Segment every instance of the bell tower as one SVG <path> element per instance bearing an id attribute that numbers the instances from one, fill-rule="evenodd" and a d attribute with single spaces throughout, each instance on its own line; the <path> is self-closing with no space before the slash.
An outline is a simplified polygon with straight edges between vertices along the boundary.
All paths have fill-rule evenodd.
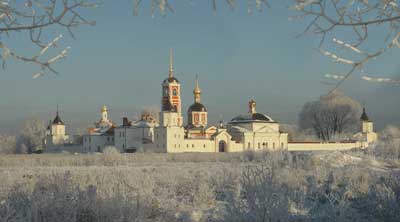
<path id="1" fill-rule="evenodd" d="M 173 125 L 182 126 L 183 122 L 183 119 L 181 113 L 181 95 L 180 97 L 181 91 L 181 86 L 179 80 L 174 76 L 173 57 L 173 51 L 174 50 L 170 49 L 170 54 L 169 71 L 168 78 L 165 79 L 162 84 L 162 100 L 161 104 L 162 110 L 161 108 L 162 113 L 168 112 L 169 113 L 177 113 L 176 118 L 173 118 L 172 122 L 176 124 Z M 165 118 L 162 118 L 166 115 L 162 115 L 161 120 Z"/>

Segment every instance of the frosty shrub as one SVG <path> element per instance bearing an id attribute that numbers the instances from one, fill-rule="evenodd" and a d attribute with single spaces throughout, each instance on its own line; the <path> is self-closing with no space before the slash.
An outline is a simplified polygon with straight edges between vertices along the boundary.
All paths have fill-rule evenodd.
<path id="1" fill-rule="evenodd" d="M 103 150 L 102 157 L 104 165 L 109 166 L 114 166 L 118 164 L 118 160 L 120 160 L 122 156 L 118 149 L 117 148 L 112 146 L 108 146 Z"/>
<path id="2" fill-rule="evenodd" d="M 45 131 L 45 127 L 43 122 L 38 120 L 31 120 L 26 122 L 24 127 L 23 129 L 19 134 L 16 139 L 16 143 L 17 153 L 32 153 L 34 152 L 42 149 L 42 138 L 44 138 Z"/>
<path id="3" fill-rule="evenodd" d="M 393 126 L 387 126 L 379 135 L 379 139 L 375 146 L 374 150 L 376 155 L 387 159 L 400 159 L 400 128 Z"/>
<path id="4" fill-rule="evenodd" d="M 289 218 L 289 189 L 287 185 L 282 182 L 283 181 L 281 172 L 276 171 L 283 169 L 278 166 L 281 164 L 273 160 L 274 155 L 270 155 L 264 162 L 258 165 L 251 165 L 244 168 L 239 179 L 239 185 L 228 194 L 226 221 L 239 221 L 243 222 L 248 221 L 256 222 L 279 221 L 287 221 Z"/>
<path id="5" fill-rule="evenodd" d="M 0 135 L 0 154 L 12 154 L 16 152 L 16 138 L 13 136 L 4 135 Z"/>
<path id="6" fill-rule="evenodd" d="M 138 197 L 133 197 L 127 196 L 118 191 L 109 197 L 102 197 L 98 195 L 96 186 L 91 185 L 83 189 L 72 181 L 71 174 L 67 172 L 63 175 L 54 175 L 44 178 L 36 183 L 31 194 L 16 187 L 8 194 L 7 199 L 3 200 L 0 209 L 0 219 L 7 221 L 17 222 L 21 221 L 48 222 L 52 221 L 67 222 L 84 222 L 107 221 L 137 221 L 139 217 L 145 217 L 142 213 L 147 211 L 142 204 Z"/>

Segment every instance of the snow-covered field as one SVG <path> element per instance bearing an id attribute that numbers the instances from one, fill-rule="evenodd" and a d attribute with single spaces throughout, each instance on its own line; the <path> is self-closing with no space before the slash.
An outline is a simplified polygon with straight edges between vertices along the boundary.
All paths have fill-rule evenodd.
<path id="1" fill-rule="evenodd" d="M 0 221 L 240 221 L 400 221 L 400 200 L 399 161 L 383 161 L 358 153 L 290 153 L 198 154 L 121 154 L 113 152 L 103 154 L 81 155 L 56 154 L 32 155 L 16 155 L 0 156 Z"/>

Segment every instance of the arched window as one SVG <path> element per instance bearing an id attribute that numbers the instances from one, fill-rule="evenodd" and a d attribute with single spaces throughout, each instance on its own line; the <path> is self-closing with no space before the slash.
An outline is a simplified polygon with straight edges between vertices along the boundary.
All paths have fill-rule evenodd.
<path id="1" fill-rule="evenodd" d="M 251 143 L 249 141 L 248 143 L 248 149 L 252 148 L 251 147 Z"/>
<path id="2" fill-rule="evenodd" d="M 173 90 L 173 96 L 177 96 L 177 89 L 175 87 Z"/>

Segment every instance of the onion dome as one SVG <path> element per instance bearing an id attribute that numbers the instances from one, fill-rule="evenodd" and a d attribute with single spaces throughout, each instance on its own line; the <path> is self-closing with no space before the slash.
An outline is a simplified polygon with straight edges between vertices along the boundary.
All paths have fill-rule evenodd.
<path id="1" fill-rule="evenodd" d="M 194 112 L 205 112 L 207 111 L 205 106 L 202 104 L 201 103 L 201 90 L 199 86 L 198 75 L 196 75 L 196 82 L 195 87 L 193 91 L 194 97 L 194 101 L 195 103 L 189 107 L 188 111 L 189 113 Z"/>
<path id="2" fill-rule="evenodd" d="M 192 112 L 205 112 L 207 111 L 205 106 L 203 104 L 199 103 L 195 103 L 189 107 L 188 111 L 189 113 Z"/>
<path id="3" fill-rule="evenodd" d="M 367 114 L 366 115 L 366 110 L 367 109 L 363 108 L 363 112 L 360 118 L 362 121 L 370 121 L 370 120 Z"/>

